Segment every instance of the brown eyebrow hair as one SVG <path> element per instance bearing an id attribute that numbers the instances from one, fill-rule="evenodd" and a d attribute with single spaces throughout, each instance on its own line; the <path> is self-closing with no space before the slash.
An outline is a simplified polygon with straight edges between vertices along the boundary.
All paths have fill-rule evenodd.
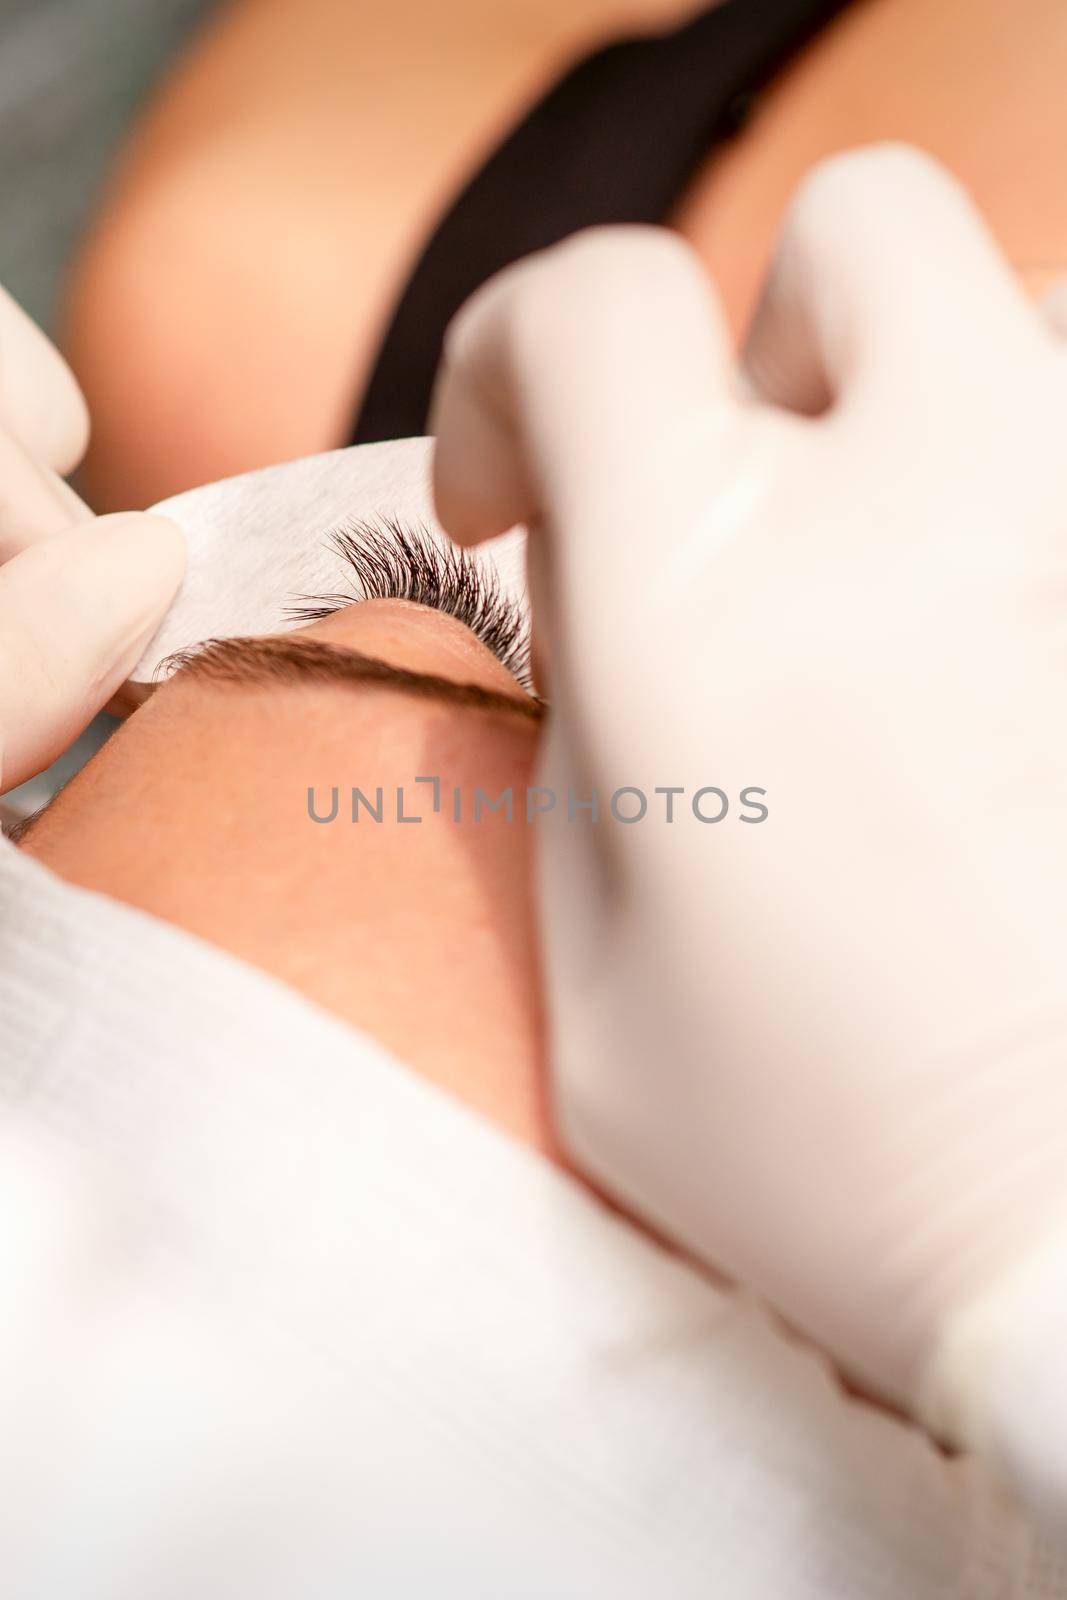
<path id="1" fill-rule="evenodd" d="M 161 672 L 225 686 L 267 686 L 286 683 L 368 684 L 465 708 L 516 715 L 538 722 L 544 715 L 544 701 L 522 691 L 513 694 L 396 666 L 356 650 L 294 635 L 212 640 L 169 657 L 161 665 Z"/>

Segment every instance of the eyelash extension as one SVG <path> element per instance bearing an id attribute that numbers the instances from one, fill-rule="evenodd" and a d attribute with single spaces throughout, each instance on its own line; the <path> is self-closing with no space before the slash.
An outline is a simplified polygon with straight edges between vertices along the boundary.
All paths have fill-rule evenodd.
<path id="1" fill-rule="evenodd" d="M 401 599 L 428 606 L 460 620 L 491 650 L 525 690 L 532 693 L 529 623 L 520 606 L 505 592 L 495 571 L 462 548 L 439 543 L 424 525 L 405 525 L 386 517 L 372 520 L 358 520 L 334 530 L 327 538 L 351 571 L 352 587 L 346 592 L 303 596 L 285 610 L 293 621 L 311 622 L 366 599 Z"/>

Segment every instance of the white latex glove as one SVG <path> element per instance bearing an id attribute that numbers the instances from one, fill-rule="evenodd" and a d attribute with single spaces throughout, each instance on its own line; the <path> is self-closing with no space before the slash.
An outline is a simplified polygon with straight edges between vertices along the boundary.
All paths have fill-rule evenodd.
<path id="1" fill-rule="evenodd" d="M 451 535 L 468 544 L 527 520 L 535 621 L 553 706 L 538 779 L 561 798 L 537 826 L 554 1100 L 563 1144 L 588 1175 L 685 1246 L 760 1291 L 870 1390 L 914 1414 L 944 1441 L 984 1453 L 1061 1529 L 1067 1514 L 1067 352 L 1023 297 L 964 194 L 934 164 L 907 149 L 880 147 L 825 163 L 798 190 L 746 357 L 756 398 L 741 398 L 717 305 L 695 256 L 667 232 L 593 231 L 506 272 L 475 297 L 452 326 L 437 398 L 436 508 Z M 641 823 L 612 822 L 607 799 L 621 784 L 641 787 L 650 805 Z M 690 798 L 705 784 L 725 790 L 732 810 L 717 826 L 695 821 Z M 566 788 L 600 791 L 601 823 L 566 819 Z M 745 825 L 736 800 L 745 785 L 766 788 L 767 821 Z M 656 786 L 683 786 L 669 826 Z"/>
<path id="2" fill-rule="evenodd" d="M 0 793 L 38 772 L 61 752 L 110 698 L 134 664 L 179 584 L 184 566 L 184 541 L 178 529 L 164 518 L 128 513 L 96 519 L 57 474 L 71 470 L 84 450 L 89 426 L 82 396 L 64 361 L 8 295 L 0 291 Z"/>

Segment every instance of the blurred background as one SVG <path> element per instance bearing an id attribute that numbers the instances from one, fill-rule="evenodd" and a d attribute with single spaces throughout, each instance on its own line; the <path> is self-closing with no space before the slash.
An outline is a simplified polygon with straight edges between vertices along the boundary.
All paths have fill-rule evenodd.
<path id="1" fill-rule="evenodd" d="M 210 7 L 213 0 L 0 0 L 0 280 L 41 325 L 53 332 L 63 272 L 74 245 L 99 196 L 125 128 L 161 71 Z M 38 809 L 82 764 L 116 725 L 103 715 L 54 766 L 0 801 L 0 822 L 13 821 Z"/>
<path id="2" fill-rule="evenodd" d="M 52 330 L 59 283 L 73 244 L 98 197 L 110 162 L 131 116 L 164 66 L 209 8 L 212 0 L 0 0 L 0 280 L 41 324 Z"/>

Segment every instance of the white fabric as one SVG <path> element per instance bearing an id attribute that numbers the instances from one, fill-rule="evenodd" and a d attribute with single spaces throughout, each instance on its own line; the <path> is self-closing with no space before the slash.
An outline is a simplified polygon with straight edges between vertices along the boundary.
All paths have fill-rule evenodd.
<path id="1" fill-rule="evenodd" d="M 421 525 L 447 543 L 433 513 L 429 486 L 432 440 L 408 439 L 333 451 L 199 487 L 161 502 L 152 511 L 175 521 L 186 535 L 188 568 L 176 597 L 130 676 L 133 682 L 153 682 L 165 657 L 212 637 L 236 637 L 284 631 L 296 625 L 286 609 L 298 596 L 351 591 L 354 576 L 327 536 L 355 516 Z M 525 601 L 524 537 L 515 529 L 488 544 L 478 557 L 496 570 L 507 593 Z"/>
<path id="2" fill-rule="evenodd" d="M 1067 1595 L 1067 1574 L 971 1462 L 944 1460 L 916 1431 L 840 1396 L 823 1365 L 740 1297 L 721 1292 L 636 1234 L 571 1181 L 284 987 L 145 915 L 65 884 L 4 842 L 0 852 L 0 1556 L 5 1600 L 182 1600 L 487 1597 L 708 1600 L 1010 1600 Z"/>

